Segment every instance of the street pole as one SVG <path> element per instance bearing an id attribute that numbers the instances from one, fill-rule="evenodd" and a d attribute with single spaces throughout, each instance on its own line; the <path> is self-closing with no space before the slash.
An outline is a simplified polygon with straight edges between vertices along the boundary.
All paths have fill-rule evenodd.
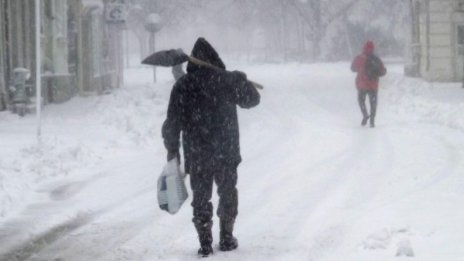
<path id="1" fill-rule="evenodd" d="M 156 51 L 155 44 L 155 35 L 161 28 L 162 27 L 161 22 L 161 18 L 158 14 L 154 13 L 150 14 L 146 17 L 145 25 L 145 29 L 148 31 L 149 35 L 149 48 L 151 53 L 153 53 Z M 154 74 L 154 82 L 155 84 L 157 80 L 156 73 L 156 68 L 155 66 L 153 70 Z"/>
<path id="2" fill-rule="evenodd" d="M 354 55 L 354 51 L 353 47 L 351 43 L 350 34 L 349 36 L 348 22 L 348 18 L 346 13 L 344 16 L 345 25 L 344 28 L 344 32 L 348 47 L 350 48 L 348 48 L 350 55 L 350 59 L 353 59 Z"/>
<path id="3" fill-rule="evenodd" d="M 125 56 L 126 68 L 130 68 L 130 59 L 129 40 L 129 29 L 127 29 L 126 28 L 124 36 L 125 34 Z"/>
<path id="4" fill-rule="evenodd" d="M 116 43 L 117 49 L 116 47 L 117 56 L 116 54 L 117 60 L 118 76 L 119 82 L 118 87 L 122 87 L 124 84 L 124 60 L 123 55 L 124 57 L 123 45 L 123 41 L 122 30 L 121 25 L 115 25 L 115 31 L 116 39 L 117 39 Z"/>
<path id="5" fill-rule="evenodd" d="M 154 53 L 155 51 L 155 32 L 151 32 L 150 35 L 150 49 L 151 53 Z M 157 82 L 156 71 L 156 65 L 153 69 L 154 81 L 155 84 Z"/>
<path id="6" fill-rule="evenodd" d="M 35 0 L 35 21 L 36 29 L 35 27 L 36 55 L 36 103 L 37 125 L 37 136 L 38 142 L 40 142 L 41 136 L 41 36 L 41 29 L 40 4 L 40 0 Z"/>

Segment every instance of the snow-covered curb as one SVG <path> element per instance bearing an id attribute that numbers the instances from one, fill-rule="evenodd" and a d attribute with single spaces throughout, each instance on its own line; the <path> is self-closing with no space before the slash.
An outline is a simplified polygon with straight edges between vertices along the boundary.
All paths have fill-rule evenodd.
<path id="1" fill-rule="evenodd" d="M 396 114 L 401 118 L 409 119 L 413 122 L 421 122 L 427 124 L 436 124 L 462 131 L 464 131 L 464 119 L 461 114 L 464 110 L 464 90 L 461 83 L 430 83 L 420 79 L 404 77 L 402 75 L 394 74 L 386 79 L 383 88 L 384 94 L 392 106 L 386 109 L 390 112 Z"/>
<path id="2" fill-rule="evenodd" d="M 43 196 L 38 189 L 39 185 L 62 178 L 74 177 L 81 179 L 94 174 L 105 157 L 112 156 L 122 148 L 133 147 L 156 147 L 160 141 L 160 127 L 165 113 L 167 100 L 172 82 L 169 73 L 165 75 L 165 80 L 155 86 L 149 83 L 137 82 L 140 74 L 152 74 L 151 70 L 138 69 L 133 71 L 128 75 L 134 78 L 129 80 L 136 83 L 117 90 L 108 95 L 82 98 L 78 96 L 63 104 L 49 105 L 43 109 L 42 137 L 39 143 L 35 136 L 36 120 L 34 115 L 27 115 L 21 118 L 8 112 L 0 112 L 0 132 L 2 137 L 0 155 L 0 221 L 19 211 L 32 199 L 36 200 Z"/>

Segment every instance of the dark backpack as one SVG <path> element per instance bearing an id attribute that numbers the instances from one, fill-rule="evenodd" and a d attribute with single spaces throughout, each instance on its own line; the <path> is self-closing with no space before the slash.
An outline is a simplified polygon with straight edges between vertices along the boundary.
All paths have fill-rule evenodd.
<path id="1" fill-rule="evenodd" d="M 381 60 L 376 55 L 372 54 L 371 54 L 369 55 L 368 55 L 366 60 L 365 67 L 366 74 L 369 80 L 373 80 L 377 79 L 382 76 L 383 76 L 384 72 L 384 69 Z"/>

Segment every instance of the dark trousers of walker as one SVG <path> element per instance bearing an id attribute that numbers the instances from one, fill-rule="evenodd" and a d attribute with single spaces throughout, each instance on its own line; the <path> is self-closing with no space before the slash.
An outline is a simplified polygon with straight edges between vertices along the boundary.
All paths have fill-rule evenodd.
<path id="1" fill-rule="evenodd" d="M 363 117 L 365 117 L 369 116 L 371 121 L 375 119 L 377 107 L 377 95 L 378 91 L 376 90 L 358 90 L 358 101 Z M 369 98 L 370 108 L 370 115 L 367 111 L 366 104 L 365 105 L 366 96 L 370 97 Z"/>
<path id="2" fill-rule="evenodd" d="M 193 168 L 190 179 L 191 186 L 193 193 L 193 200 L 191 204 L 193 208 L 193 223 L 207 223 L 212 220 L 213 212 L 213 206 L 211 202 L 213 186 L 214 181 L 217 186 L 217 191 L 219 198 L 219 204 L 217 210 L 218 217 L 222 220 L 234 220 L 238 213 L 238 192 L 236 188 L 237 182 L 237 166 L 225 166 L 221 164 L 213 164 L 209 166 L 197 166 Z"/>

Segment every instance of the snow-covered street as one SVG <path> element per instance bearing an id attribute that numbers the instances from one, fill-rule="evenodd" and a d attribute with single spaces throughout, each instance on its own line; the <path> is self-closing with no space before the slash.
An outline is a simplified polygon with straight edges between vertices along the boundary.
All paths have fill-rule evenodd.
<path id="1" fill-rule="evenodd" d="M 460 246 L 464 239 L 464 175 L 464 91 L 459 84 L 433 84 L 403 76 L 403 64 L 387 63 L 388 74 L 380 81 L 379 104 L 376 128 L 361 127 L 354 78 L 348 63 L 314 64 L 280 64 L 246 65 L 239 63 L 228 67 L 245 71 L 249 78 L 264 85 L 259 107 L 239 111 L 241 144 L 243 161 L 239 168 L 239 214 L 236 225 L 236 234 L 240 247 L 235 251 L 225 253 L 218 250 L 218 221 L 215 216 L 213 230 L 215 253 L 210 260 L 325 260 L 366 261 L 399 260 L 409 256 L 411 260 L 430 261 L 464 261 L 464 249 Z M 38 143 L 35 136 L 36 116 L 27 114 L 23 119 L 8 112 L 0 112 L 0 260 L 190 260 L 196 258 L 198 243 L 192 221 L 191 196 L 179 212 L 172 216 L 158 208 L 156 197 L 156 182 L 166 160 L 161 132 L 173 79 L 169 69 L 159 69 L 157 84 L 151 84 L 152 68 L 141 67 L 126 70 L 126 86 L 107 95 L 75 98 L 64 104 L 49 105 L 44 108 L 42 141 Z M 216 194 L 212 204 L 217 205 Z"/>

